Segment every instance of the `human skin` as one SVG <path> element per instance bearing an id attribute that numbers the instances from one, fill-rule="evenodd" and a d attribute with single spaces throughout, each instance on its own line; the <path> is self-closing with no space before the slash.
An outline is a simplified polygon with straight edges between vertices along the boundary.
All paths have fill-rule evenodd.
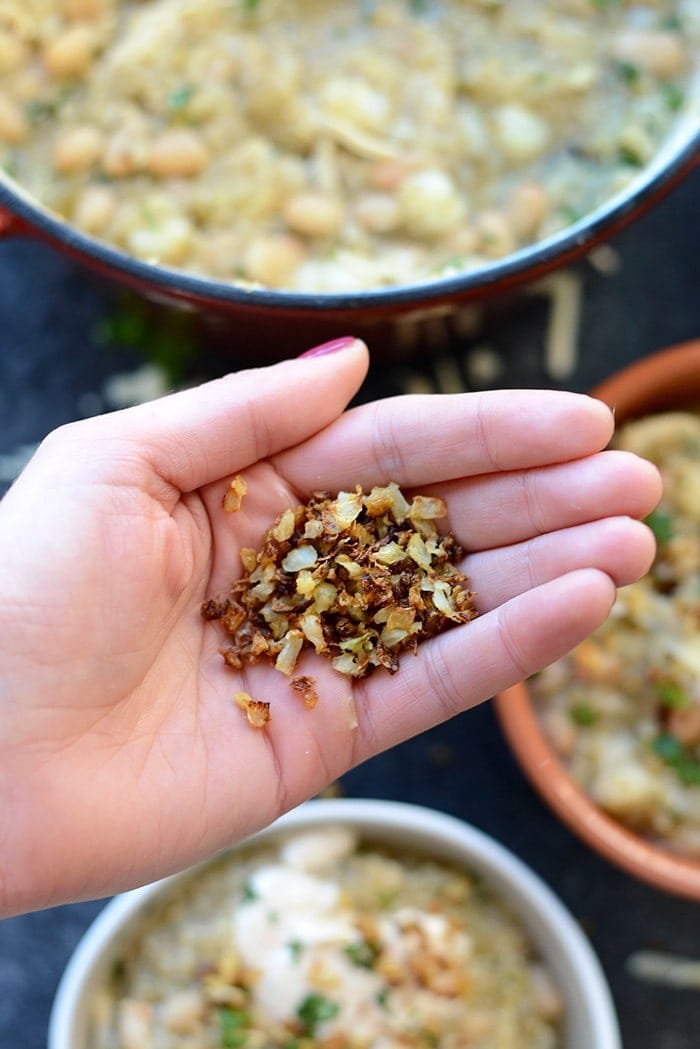
<path id="1" fill-rule="evenodd" d="M 141 406 L 68 425 L 50 434 L 0 504 L 0 916 L 114 893 L 185 867 L 266 824 L 369 757 L 466 709 L 560 657 L 604 621 L 618 587 L 639 578 L 651 564 L 655 544 L 642 519 L 658 501 L 661 483 L 654 467 L 631 454 L 605 450 L 613 430 L 613 415 L 602 403 L 582 395 L 551 391 L 515 391 L 398 397 L 345 410 L 367 373 L 365 345 L 343 339 L 332 351 L 228 376 Z M 302 653 L 297 672 L 315 677 L 319 704 L 307 710 L 284 676 L 266 664 L 238 673 L 222 663 L 220 629 L 200 616 L 201 601 L 227 589 L 240 570 L 239 550 L 255 544 L 277 514 L 317 491 L 391 482 L 412 491 L 442 496 L 448 504 L 448 525 L 466 551 L 463 566 L 477 595 L 478 618 L 426 642 L 391 677 L 382 670 L 354 683 L 313 652 Z M 253 730 L 231 697 L 237 689 L 270 702 L 271 720 L 264 730 Z M 247 481 L 241 510 L 225 513 L 221 501 L 235 473 Z"/>

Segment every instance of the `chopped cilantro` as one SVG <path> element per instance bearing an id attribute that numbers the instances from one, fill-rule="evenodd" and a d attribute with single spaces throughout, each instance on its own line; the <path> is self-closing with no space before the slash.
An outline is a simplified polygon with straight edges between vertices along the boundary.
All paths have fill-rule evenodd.
<path id="1" fill-rule="evenodd" d="M 666 542 L 673 537 L 674 532 L 673 527 L 673 520 L 671 516 L 668 512 L 661 509 L 656 509 L 644 519 L 644 523 L 651 529 L 658 543 Z"/>
<path id="2" fill-rule="evenodd" d="M 258 895 L 253 887 L 250 882 L 246 882 L 243 888 L 243 900 L 249 902 L 254 900 L 258 898 Z"/>
<path id="3" fill-rule="evenodd" d="M 194 95 L 196 90 L 194 86 L 190 84 L 183 84 L 172 92 L 168 99 L 168 105 L 171 110 L 178 113 L 183 111 L 187 106 Z"/>
<path id="4" fill-rule="evenodd" d="M 375 1001 L 379 1007 L 386 1009 L 388 1004 L 389 988 L 385 987 L 378 991 L 375 997 Z"/>
<path id="5" fill-rule="evenodd" d="M 628 62 L 620 62 L 615 66 L 619 77 L 626 83 L 631 86 L 638 82 L 640 75 L 640 69 L 635 65 Z"/>
<path id="6" fill-rule="evenodd" d="M 583 218 L 584 212 L 572 206 L 563 206 L 561 210 L 562 217 L 567 225 L 572 225 L 579 221 Z"/>
<path id="7" fill-rule="evenodd" d="M 700 785 L 700 762 L 690 758 L 686 758 L 673 765 L 680 780 L 686 785 Z"/>
<path id="8" fill-rule="evenodd" d="M 666 680 L 658 682 L 657 689 L 659 698 L 664 706 L 673 709 L 682 709 L 688 705 L 689 699 L 684 690 L 677 685 L 672 681 Z"/>
<path id="9" fill-rule="evenodd" d="M 675 736 L 670 733 L 661 733 L 654 738 L 652 742 L 652 749 L 668 764 L 672 764 L 683 757 L 683 749 L 681 743 Z"/>
<path id="10" fill-rule="evenodd" d="M 55 113 L 56 106 L 49 102 L 41 100 L 32 100 L 25 105 L 24 112 L 27 121 L 31 124 L 36 125 L 51 118 Z"/>
<path id="11" fill-rule="evenodd" d="M 572 706 L 569 710 L 569 715 L 572 721 L 577 725 L 583 727 L 587 727 L 593 725 L 597 719 L 597 714 L 591 707 L 586 704 L 580 703 Z"/>
<path id="12" fill-rule="evenodd" d="M 643 166 L 644 161 L 637 151 L 627 146 L 621 146 L 619 153 L 620 160 L 625 164 L 630 166 L 639 167 Z"/>
<path id="13" fill-rule="evenodd" d="M 347 956 L 357 967 L 369 969 L 373 967 L 377 957 L 377 950 L 374 945 L 365 940 L 360 940 L 346 945 L 343 950 Z"/>
<path id="14" fill-rule="evenodd" d="M 297 1010 L 297 1016 L 303 1026 L 304 1034 L 311 1038 L 315 1037 L 318 1026 L 325 1021 L 333 1019 L 339 1012 L 339 1005 L 321 994 L 311 993 L 304 998 Z"/>
<path id="15" fill-rule="evenodd" d="M 430 0 L 408 0 L 409 7 L 412 13 L 419 16 L 426 13 L 430 4 Z"/>
<path id="16" fill-rule="evenodd" d="M 676 112 L 681 109 L 684 102 L 684 93 L 677 85 L 669 82 L 661 84 L 661 89 L 664 100 L 667 106 L 671 111 Z"/>
<path id="17" fill-rule="evenodd" d="M 243 0 L 243 7 L 245 12 L 252 13 L 256 11 L 260 5 L 260 0 Z"/>
<path id="18" fill-rule="evenodd" d="M 224 1006 L 217 1009 L 217 1017 L 219 1026 L 220 1042 L 221 1049 L 242 1049 L 246 1042 L 248 1033 L 246 1029 L 250 1023 L 249 1013 Z"/>
<path id="19" fill-rule="evenodd" d="M 297 939 L 288 942 L 287 946 L 294 961 L 298 961 L 303 950 L 303 942 Z"/>
<path id="20" fill-rule="evenodd" d="M 673 769 L 683 784 L 691 786 L 700 786 L 700 762 L 684 748 L 680 741 L 670 733 L 660 733 L 652 742 L 652 748 L 662 759 L 666 765 Z"/>

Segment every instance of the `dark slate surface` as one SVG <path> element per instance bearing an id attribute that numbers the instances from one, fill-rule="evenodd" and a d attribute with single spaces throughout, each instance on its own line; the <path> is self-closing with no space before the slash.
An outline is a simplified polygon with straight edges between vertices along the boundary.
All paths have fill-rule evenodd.
<path id="1" fill-rule="evenodd" d="M 529 788 L 504 745 L 489 703 L 362 766 L 341 781 L 345 795 L 397 799 L 431 805 L 467 820 L 509 846 L 554 888 L 587 931 L 609 978 L 620 1017 L 626 1049 L 696 1049 L 700 1044 L 700 991 L 676 990 L 637 982 L 627 972 L 626 961 L 634 951 L 650 948 L 700 958 L 700 906 L 638 884 L 594 855 L 561 826 Z M 361 400 L 418 388 L 551 385 L 587 390 L 617 368 L 656 349 L 700 335 L 700 267 L 698 263 L 700 171 L 695 173 L 654 209 L 611 242 L 610 248 L 572 268 L 583 289 L 582 316 L 574 365 L 565 375 L 552 370 L 545 346 L 553 301 L 535 293 L 506 304 L 491 304 L 470 334 L 459 337 L 441 321 L 430 321 L 429 352 L 400 361 L 383 361 L 378 348 Z M 160 308 L 147 311 L 42 244 L 17 241 L 0 244 L 0 491 L 5 489 L 22 460 L 49 429 L 61 423 L 115 406 L 121 399 L 111 379 L 142 369 L 146 343 L 156 350 L 175 339 L 183 354 L 171 382 L 187 382 L 249 363 L 230 339 L 217 338 Z M 74 945 L 103 904 L 99 902 L 62 907 L 0 922 L 0 1049 L 40 1049 L 45 1046 L 48 1016 L 58 980 Z"/>

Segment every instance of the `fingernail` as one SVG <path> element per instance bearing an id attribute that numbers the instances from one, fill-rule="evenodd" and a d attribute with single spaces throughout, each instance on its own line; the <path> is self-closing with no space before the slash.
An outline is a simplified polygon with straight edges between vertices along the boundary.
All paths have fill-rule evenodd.
<path id="1" fill-rule="evenodd" d="M 354 336 L 340 337 L 322 344 L 305 351 L 299 355 L 300 358 L 321 357 L 339 351 L 352 345 L 356 340 Z"/>

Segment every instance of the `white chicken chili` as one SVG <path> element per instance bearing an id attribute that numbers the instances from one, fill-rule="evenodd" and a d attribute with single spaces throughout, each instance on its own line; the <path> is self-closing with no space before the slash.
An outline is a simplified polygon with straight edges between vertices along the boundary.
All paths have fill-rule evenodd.
<path id="1" fill-rule="evenodd" d="M 664 484 L 663 502 L 648 521 L 656 534 L 658 549 L 651 571 L 640 581 L 622 589 L 607 622 L 570 654 L 532 679 L 531 687 L 543 728 L 576 780 L 603 809 L 629 827 L 674 850 L 700 858 L 700 413 L 667 412 L 626 424 L 615 443 L 652 461 L 660 468 Z"/>
<path id="2" fill-rule="evenodd" d="M 94 1002 L 90 1047 L 101 1049 L 384 1049 L 389 1047 L 463 1049 L 554 1049 L 561 1046 L 561 995 L 518 922 L 484 883 L 460 869 L 361 843 L 347 827 L 333 826 L 287 836 L 275 845 L 256 846 L 205 869 L 146 916 L 117 961 L 110 984 L 99 991 Z"/>
<path id="3" fill-rule="evenodd" d="M 0 164 L 27 192 L 70 223 L 140 259 L 231 282 L 308 292 L 353 291 L 406 284 L 477 269 L 562 229 L 625 187 L 654 156 L 681 111 L 700 42 L 700 5 L 694 0 L 290 0 L 3 0 L 0 4 Z"/>

